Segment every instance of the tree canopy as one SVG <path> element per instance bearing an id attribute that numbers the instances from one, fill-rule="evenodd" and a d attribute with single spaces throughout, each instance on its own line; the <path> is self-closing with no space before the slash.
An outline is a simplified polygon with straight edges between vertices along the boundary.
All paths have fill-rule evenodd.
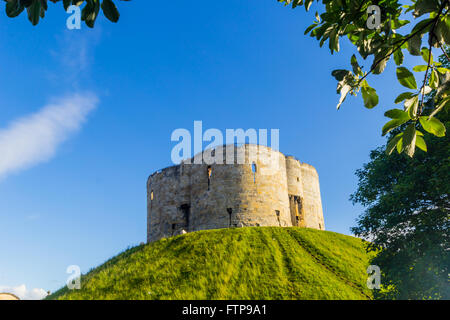
<path id="1" fill-rule="evenodd" d="M 389 288 L 378 295 L 384 298 L 415 299 L 450 299 L 449 277 L 450 257 L 449 213 L 450 207 L 450 147 L 448 135 L 440 138 L 431 133 L 426 132 L 419 138 L 427 141 L 428 153 L 418 153 L 413 159 L 401 154 L 386 155 L 384 146 L 372 151 L 370 155 L 371 161 L 356 173 L 359 179 L 358 189 L 351 197 L 354 203 L 360 203 L 368 209 L 358 218 L 357 226 L 351 229 L 357 235 L 369 240 L 369 251 L 375 251 L 379 253 L 372 262 L 380 267 L 383 275 L 382 284 Z M 435 116 L 448 128 L 450 124 L 450 115 L 447 109 Z M 424 109 L 429 113 L 433 108 L 433 101 L 437 92 L 433 91 L 426 98 Z M 392 140 L 408 124 L 403 124 L 388 134 Z M 444 60 L 444 55 L 440 60 L 449 67 L 450 63 Z"/>
<path id="2" fill-rule="evenodd" d="M 404 152 L 412 157 L 417 147 L 426 151 L 426 145 L 422 138 L 423 133 L 419 128 L 438 137 L 445 136 L 446 128 L 436 116 L 440 111 L 450 109 L 450 70 L 433 59 L 433 49 L 443 53 L 446 59 L 450 60 L 445 48 L 450 44 L 450 0 L 409 0 L 403 5 L 397 0 L 322 0 L 324 12 L 315 14 L 316 20 L 304 32 L 318 40 L 321 47 L 327 41 L 332 54 L 340 50 L 340 40 L 345 37 L 355 46 L 362 60 L 373 58 L 369 68 L 366 72 L 354 54 L 350 59 L 351 68 L 334 70 L 332 74 L 338 82 L 337 91 L 340 95 L 338 109 L 349 94 L 357 95 L 360 91 L 366 108 L 373 108 L 378 104 L 379 98 L 375 89 L 370 86 L 367 79 L 370 74 L 382 74 L 391 57 L 397 66 L 395 75 L 401 85 L 411 90 L 399 94 L 394 104 L 403 103 L 403 109 L 395 108 L 386 112 L 385 116 L 391 119 L 382 127 L 382 136 L 400 126 L 404 129 L 395 136 L 386 152 L 391 153 L 395 149 L 400 153 Z M 413 73 L 403 65 L 405 56 L 422 56 L 425 63 L 414 67 L 412 71 L 423 74 L 423 80 L 418 84 Z M 304 6 L 307 11 L 311 9 L 314 0 L 276 0 L 294 8 Z M 430 108 L 424 109 L 424 98 L 433 88 L 436 92 Z"/>

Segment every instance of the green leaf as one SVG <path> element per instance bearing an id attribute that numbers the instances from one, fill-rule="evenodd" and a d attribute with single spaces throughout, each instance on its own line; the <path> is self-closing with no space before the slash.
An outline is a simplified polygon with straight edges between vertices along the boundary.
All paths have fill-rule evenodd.
<path id="1" fill-rule="evenodd" d="M 353 54 L 351 58 L 351 63 L 353 70 L 354 74 L 362 76 L 363 73 L 357 61 L 357 59 L 355 55 Z"/>
<path id="2" fill-rule="evenodd" d="M 407 24 L 411 22 L 407 20 L 402 20 L 394 19 L 392 20 L 391 21 L 391 27 L 393 30 L 398 29 Z"/>
<path id="3" fill-rule="evenodd" d="M 422 136 L 420 136 L 416 135 L 416 145 L 417 147 L 425 152 L 427 152 L 427 147 L 425 141 Z"/>
<path id="4" fill-rule="evenodd" d="M 332 54 L 334 51 L 338 52 L 339 50 L 339 39 L 338 28 L 336 27 L 331 31 L 329 41 L 329 47 Z"/>
<path id="5" fill-rule="evenodd" d="M 427 65 L 418 65 L 414 67 L 413 66 L 413 71 L 416 72 L 422 72 L 426 71 L 427 67 Z"/>
<path id="6" fill-rule="evenodd" d="M 314 23 L 308 27 L 304 32 L 304 36 L 305 35 L 311 31 L 311 30 L 317 26 L 319 25 L 316 23 Z"/>
<path id="7" fill-rule="evenodd" d="M 410 118 L 409 114 L 406 112 L 402 110 L 398 109 L 392 109 L 387 111 L 386 111 L 384 115 L 392 119 L 396 119 L 409 120 Z"/>
<path id="8" fill-rule="evenodd" d="M 351 75 L 351 72 L 349 70 L 341 69 L 336 69 L 338 70 L 333 70 L 331 74 L 338 81 L 342 81 L 347 75 Z"/>
<path id="9" fill-rule="evenodd" d="M 404 57 L 402 52 L 401 49 L 399 49 L 395 51 L 393 55 L 394 56 L 394 60 L 397 66 L 400 66 L 403 62 Z"/>
<path id="10" fill-rule="evenodd" d="M 386 135 L 387 133 L 408 121 L 408 119 L 394 119 L 392 120 L 391 120 L 384 125 L 382 129 L 382 136 Z"/>
<path id="11" fill-rule="evenodd" d="M 336 108 L 339 110 L 340 107 L 346 98 L 346 97 L 351 90 L 352 88 L 351 86 L 347 84 L 343 84 L 340 89 L 339 91 L 340 91 L 341 96 Z"/>
<path id="12" fill-rule="evenodd" d="M 413 89 L 417 89 L 417 85 L 415 79 L 413 75 L 407 68 L 403 67 L 398 67 L 396 72 L 399 83 L 408 88 Z"/>
<path id="13" fill-rule="evenodd" d="M 450 72 L 448 72 L 443 75 L 439 76 L 439 83 L 440 83 L 436 90 L 436 94 L 435 97 L 437 98 L 442 97 L 444 98 L 450 96 Z"/>
<path id="14" fill-rule="evenodd" d="M 384 70 L 388 61 L 389 61 L 390 57 L 384 51 L 376 54 L 375 54 L 373 63 L 371 67 L 371 69 L 373 69 L 372 73 L 375 74 L 381 74 Z"/>
<path id="15" fill-rule="evenodd" d="M 439 10 L 439 6 L 437 1 L 435 0 L 418 0 L 415 5 L 415 9 L 413 15 L 416 18 L 426 13 L 428 13 Z"/>
<path id="16" fill-rule="evenodd" d="M 399 142 L 403 135 L 403 132 L 398 134 L 397 135 L 390 139 L 387 145 L 386 149 L 386 153 L 389 155 L 391 154 Z"/>
<path id="17" fill-rule="evenodd" d="M 88 27 L 93 28 L 96 20 L 97 19 L 100 7 L 100 0 L 87 0 L 87 2 L 82 11 L 82 15 L 81 19 L 85 22 Z"/>
<path id="18" fill-rule="evenodd" d="M 396 103 L 396 104 L 401 102 L 406 99 L 410 98 L 415 94 L 411 92 L 405 92 L 403 93 L 402 93 L 396 98 L 394 102 Z"/>
<path id="19" fill-rule="evenodd" d="M 433 117 L 436 114 L 443 109 L 443 108 L 448 109 L 450 108 L 450 97 L 449 97 L 445 99 L 439 104 L 438 105 L 429 116 L 428 119 Z"/>
<path id="20" fill-rule="evenodd" d="M 411 55 L 415 55 L 416 56 L 420 55 L 420 49 L 422 41 L 422 36 L 419 34 L 417 34 L 415 35 L 407 41 L 407 48 Z"/>
<path id="21" fill-rule="evenodd" d="M 362 87 L 361 90 L 364 102 L 364 106 L 369 109 L 373 108 L 374 107 L 378 104 L 379 99 L 375 89 L 372 88 L 368 86 L 364 87 Z"/>
<path id="22" fill-rule="evenodd" d="M 439 85 L 439 78 L 438 74 L 436 70 L 432 70 L 431 74 L 430 75 L 429 82 L 429 86 L 434 89 L 438 89 L 437 88 Z"/>
<path id="23" fill-rule="evenodd" d="M 442 44 L 446 43 L 447 45 L 450 44 L 450 26 L 448 20 L 449 20 L 448 16 L 443 19 L 444 20 L 439 21 L 435 29 L 434 33 L 437 39 Z M 439 44 L 436 43 L 435 47 L 439 47 Z"/>
<path id="24" fill-rule="evenodd" d="M 24 10 L 24 7 L 22 3 L 17 0 L 13 0 L 6 3 L 6 13 L 8 17 L 12 18 L 16 17 L 21 14 Z"/>
<path id="25" fill-rule="evenodd" d="M 117 22 L 119 19 L 120 15 L 114 3 L 110 0 L 103 0 L 101 7 L 105 16 L 111 21 L 113 22 Z"/>
<path id="26" fill-rule="evenodd" d="M 63 6 L 65 10 L 66 12 L 68 8 L 72 3 L 72 0 L 63 0 Z"/>
<path id="27" fill-rule="evenodd" d="M 399 140 L 396 146 L 397 151 L 399 154 L 403 152 L 404 148 L 403 139 L 403 135 Z"/>
<path id="28" fill-rule="evenodd" d="M 421 50 L 421 55 L 424 61 L 428 64 L 428 62 L 431 64 L 433 64 L 433 58 L 432 53 L 430 57 L 430 52 L 428 48 L 423 47 Z M 430 60 L 430 61 L 428 60 L 429 58 Z"/>
<path id="29" fill-rule="evenodd" d="M 450 69 L 442 67 L 437 67 L 439 68 L 436 68 L 438 72 L 442 74 L 446 74 L 446 73 L 450 72 Z"/>
<path id="30" fill-rule="evenodd" d="M 413 28 L 411 32 L 411 34 L 418 32 L 417 34 L 422 35 L 428 32 L 434 22 L 434 19 L 432 18 L 428 18 L 423 20 L 422 20 L 416 24 Z"/>
<path id="31" fill-rule="evenodd" d="M 28 18 L 32 25 L 37 25 L 39 21 L 41 8 L 41 2 L 39 1 L 33 1 L 33 3 L 27 8 Z"/>
<path id="32" fill-rule="evenodd" d="M 407 127 L 404 132 L 402 142 L 403 146 L 403 149 L 407 155 L 411 157 L 414 155 L 416 142 L 416 136 L 415 123 L 410 123 Z"/>
<path id="33" fill-rule="evenodd" d="M 440 34 L 442 34 L 442 37 L 446 44 L 449 45 L 450 45 L 450 17 L 448 14 L 444 19 L 444 20 L 440 22 L 438 26 Z"/>
<path id="34" fill-rule="evenodd" d="M 420 91 L 420 94 L 426 95 L 429 94 L 432 90 L 432 88 L 428 86 L 424 86 Z"/>
<path id="35" fill-rule="evenodd" d="M 419 103 L 418 98 L 419 98 L 418 95 L 414 95 L 414 96 L 410 98 L 405 100 L 404 104 L 405 108 L 405 111 L 409 113 L 410 118 L 415 118 L 417 114 L 417 111 Z"/>
<path id="36" fill-rule="evenodd" d="M 423 128 L 428 132 L 438 137 L 442 137 L 445 136 L 446 129 L 444 125 L 438 119 L 433 117 L 433 118 L 428 119 L 428 117 L 426 116 L 420 116 L 419 120 Z"/>

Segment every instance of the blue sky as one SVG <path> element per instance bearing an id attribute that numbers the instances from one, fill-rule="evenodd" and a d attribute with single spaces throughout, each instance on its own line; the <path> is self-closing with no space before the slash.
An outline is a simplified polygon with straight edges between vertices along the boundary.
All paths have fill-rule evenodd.
<path id="1" fill-rule="evenodd" d="M 170 2 L 133 1 L 119 3 L 121 17 L 118 24 L 112 24 L 101 15 L 94 29 L 68 30 L 62 4 L 49 4 L 48 16 L 35 28 L 23 16 L 13 19 L 0 14 L 0 136 L 6 137 L 3 142 L 10 150 L 0 150 L 0 167 L 7 151 L 12 162 L 6 163 L 0 176 L 0 287 L 25 286 L 53 291 L 65 284 L 68 265 L 79 265 L 83 273 L 130 246 L 146 240 L 146 178 L 155 170 L 171 165 L 170 153 L 175 143 L 170 141 L 171 132 L 179 127 L 193 130 L 193 120 L 202 120 L 204 128 L 280 129 L 280 150 L 315 166 L 319 172 L 326 229 L 348 234 L 362 208 L 350 204 L 349 195 L 356 190 L 357 180 L 353 172 L 368 161 L 369 151 L 385 142 L 380 133 L 385 120 L 383 112 L 393 107 L 393 101 L 401 86 L 392 77 L 393 64 L 391 60 L 384 76 L 368 79 L 380 94 L 380 105 L 374 110 L 364 109 L 361 97 L 349 97 L 338 112 L 335 108 L 338 98 L 335 81 L 329 74 L 334 68 L 348 68 L 353 48 L 346 42 L 341 43 L 341 52 L 333 55 L 302 31 L 314 20 L 314 12 L 308 14 L 301 8 L 294 10 L 283 7 L 274 0 L 230 0 L 225 3 L 208 1 Z M 35 137 L 22 145 L 13 139 L 22 139 L 20 128 L 31 123 L 37 124 Z M 56 119 L 65 118 L 47 135 L 45 115 Z"/>

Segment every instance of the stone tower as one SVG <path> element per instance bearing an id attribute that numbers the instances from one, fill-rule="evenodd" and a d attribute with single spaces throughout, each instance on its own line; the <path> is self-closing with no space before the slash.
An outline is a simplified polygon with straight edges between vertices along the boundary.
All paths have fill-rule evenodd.
<path id="1" fill-rule="evenodd" d="M 149 177 L 147 184 L 147 241 L 149 242 L 186 232 L 210 229 L 251 226 L 297 226 L 324 230 L 324 224 L 318 174 L 313 166 L 300 162 L 291 156 L 287 156 L 266 146 L 247 144 L 219 146 L 212 150 L 206 150 L 179 165 L 169 167 L 154 173 Z"/>

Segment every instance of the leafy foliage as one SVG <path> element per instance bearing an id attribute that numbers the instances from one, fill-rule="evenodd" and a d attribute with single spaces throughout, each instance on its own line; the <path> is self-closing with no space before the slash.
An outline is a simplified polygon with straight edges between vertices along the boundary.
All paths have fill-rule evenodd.
<path id="1" fill-rule="evenodd" d="M 118 22 L 120 15 L 116 6 L 112 0 L 49 0 L 54 3 L 58 2 L 62 2 L 65 12 L 70 5 L 83 6 L 81 19 L 85 22 L 88 27 L 93 28 L 101 7 L 106 18 L 113 22 Z M 48 7 L 48 0 L 3 0 L 6 2 L 5 10 L 8 17 L 16 17 L 22 13 L 26 9 L 29 21 L 34 25 L 38 24 L 40 19 L 44 17 Z M 130 0 L 120 0 L 123 1 L 132 1 Z"/>
<path id="2" fill-rule="evenodd" d="M 366 270 L 371 257 L 365 252 L 363 240 L 331 232 L 303 228 L 259 227 L 247 227 L 193 232 L 129 249 L 89 272 L 81 277 L 81 290 L 68 290 L 66 286 L 46 299 L 243 299 L 372 299 L 372 292 L 366 286 L 367 277 Z"/>
<path id="3" fill-rule="evenodd" d="M 449 224 L 450 204 L 449 200 L 450 188 L 450 150 L 449 137 L 444 135 L 445 127 L 449 128 L 450 120 L 448 109 L 437 114 L 439 118 L 423 116 L 420 120 L 426 132 L 422 133 L 411 123 L 398 124 L 410 117 L 403 111 L 395 109 L 387 112 L 389 116 L 399 121 L 397 126 L 390 134 L 390 138 L 386 148 L 389 154 L 395 148 L 402 148 L 410 142 L 428 153 L 418 153 L 413 159 L 401 154 L 387 155 L 382 147 L 371 152 L 370 157 L 371 161 L 356 173 L 359 179 L 358 189 L 351 197 L 354 203 L 359 203 L 368 208 L 359 218 L 357 226 L 351 229 L 355 234 L 371 241 L 369 249 L 377 252 L 382 249 L 371 263 L 380 266 L 382 273 L 382 284 L 391 289 L 378 295 L 383 298 L 412 299 L 450 299 L 449 273 L 450 263 L 450 245 Z M 425 104 L 425 111 L 430 112 L 434 107 L 432 95 Z"/>
<path id="4" fill-rule="evenodd" d="M 337 91 L 341 96 L 337 106 L 338 110 L 348 94 L 356 95 L 361 91 L 365 107 L 374 108 L 378 103 L 378 96 L 376 90 L 370 87 L 366 79 L 370 74 L 382 74 L 392 56 L 397 67 L 396 75 L 400 84 L 414 92 L 401 93 L 394 103 L 404 102 L 403 113 L 390 113 L 390 120 L 383 129 L 383 135 L 406 122 L 411 125 L 405 126 L 405 131 L 398 134 L 395 147 L 399 153 L 404 152 L 412 158 L 416 146 L 426 151 L 423 140 L 419 138 L 420 131 L 415 130 L 417 124 L 426 131 L 439 137 L 445 136 L 445 128 L 435 116 L 439 111 L 448 110 L 450 103 L 450 69 L 442 66 L 442 62 L 434 62 L 432 54 L 432 48 L 442 50 L 448 62 L 449 56 L 445 49 L 450 43 L 450 0 L 409 0 L 404 6 L 397 0 L 322 0 L 326 12 L 320 13 L 316 12 L 316 21 L 306 29 L 305 33 L 317 39 L 321 47 L 327 41 L 331 53 L 339 51 L 339 42 L 342 37 L 347 37 L 356 48 L 362 59 L 373 58 L 370 68 L 367 72 L 359 64 L 355 55 L 351 57 L 351 70 L 334 70 L 332 74 L 338 82 Z M 426 64 L 413 67 L 413 72 L 425 72 L 421 87 L 418 87 L 414 74 L 403 65 L 405 53 L 414 56 L 422 56 Z M 308 12 L 314 0 L 278 0 L 286 5 L 290 5 L 294 8 L 303 5 Z M 434 103 L 428 114 L 424 113 L 424 98 L 432 89 L 436 90 Z M 368 23 L 376 13 L 380 16 L 377 28 L 371 28 Z M 426 34 L 428 39 L 427 46 L 421 47 Z M 377 13 L 372 12 L 375 5 L 382 11 Z M 412 31 L 402 34 L 400 29 L 409 29 Z M 390 153 L 395 148 L 389 148 Z"/>

